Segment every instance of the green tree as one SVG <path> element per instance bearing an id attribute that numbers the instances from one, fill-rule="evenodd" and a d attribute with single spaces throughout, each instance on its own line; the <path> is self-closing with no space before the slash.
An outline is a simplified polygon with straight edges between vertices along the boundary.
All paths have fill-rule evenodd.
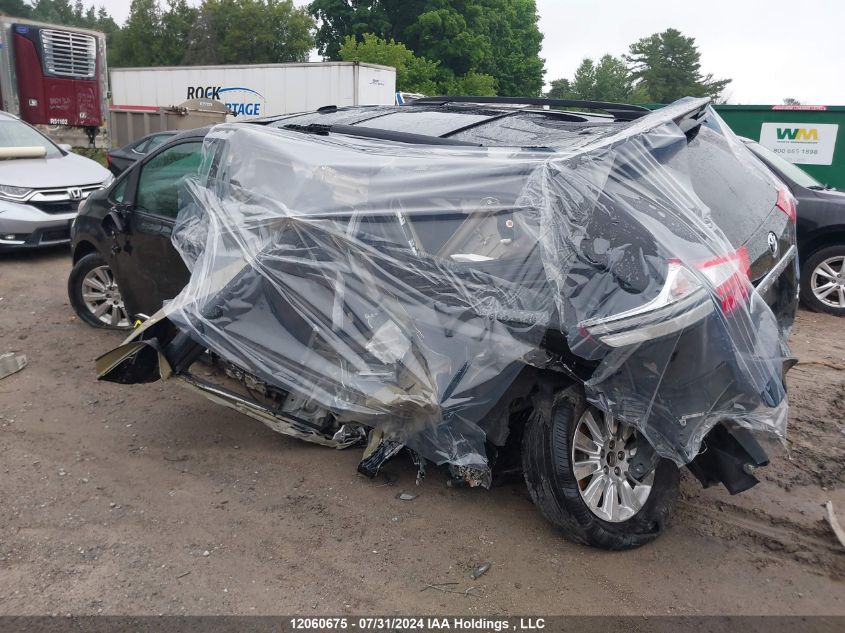
<path id="1" fill-rule="evenodd" d="M 24 18 L 31 18 L 32 7 L 23 0 L 0 0 L 0 14 Z"/>
<path id="2" fill-rule="evenodd" d="M 314 0 L 309 6 L 310 13 L 321 23 L 316 38 L 318 50 L 327 58 L 336 59 L 346 37 L 353 36 L 360 42 L 364 33 L 372 33 L 383 39 L 404 43 L 415 55 L 439 62 L 440 84 L 457 86 L 458 79 L 473 76 L 471 84 L 461 83 L 462 89 L 472 88 L 489 90 L 495 85 L 502 94 L 540 94 L 543 81 L 543 62 L 539 55 L 542 37 L 537 26 L 536 0 Z M 481 78 L 488 74 L 493 80 Z"/>
<path id="3" fill-rule="evenodd" d="M 571 85 L 573 97 L 577 99 L 591 99 L 595 89 L 596 73 L 596 69 L 593 60 L 589 58 L 585 58 L 578 67 L 575 72 Z"/>
<path id="4" fill-rule="evenodd" d="M 304 9 L 296 8 L 291 0 L 205 0 L 200 7 L 190 37 L 190 48 L 186 57 L 188 63 L 201 64 L 274 63 L 307 61 L 310 49 L 314 46 L 313 31 L 315 26 L 314 21 Z"/>
<path id="5" fill-rule="evenodd" d="M 629 73 L 624 61 L 606 53 L 597 64 L 590 58 L 585 58 L 576 70 L 572 80 L 560 79 L 552 82 L 552 88 L 547 95 L 560 98 L 618 102 L 630 100 L 632 92 Z"/>
<path id="6" fill-rule="evenodd" d="M 624 61 L 605 53 L 596 67 L 593 99 L 602 101 L 619 102 L 628 100 L 631 93 L 631 85 L 629 71 Z"/>
<path id="7" fill-rule="evenodd" d="M 114 66 L 151 66 L 162 65 L 160 38 L 162 30 L 162 14 L 157 0 L 132 0 L 128 18 L 124 26 L 117 34 L 109 58 L 109 65 Z"/>
<path id="8" fill-rule="evenodd" d="M 497 83 L 495 78 L 490 75 L 471 71 L 464 75 L 459 77 L 452 77 L 441 81 L 440 93 L 450 95 L 483 96 L 495 96 L 497 93 Z"/>
<path id="9" fill-rule="evenodd" d="M 314 22 L 304 9 L 296 8 L 291 0 L 204 0 L 199 7 L 194 7 L 185 0 L 168 0 L 164 8 L 158 0 L 132 0 L 129 17 L 123 28 L 116 34 L 110 57 L 112 66 L 153 66 L 187 64 L 266 63 L 307 61 L 309 52 L 314 44 L 313 36 Z"/>
<path id="10" fill-rule="evenodd" d="M 480 71 L 493 76 L 496 80 L 498 93 L 507 96 L 537 96 L 541 94 L 545 72 L 544 61 L 540 56 L 543 36 L 538 27 L 538 16 L 535 0 L 483 0 L 483 32 L 491 44 L 491 53 L 479 66 Z"/>
<path id="11" fill-rule="evenodd" d="M 35 20 L 58 24 L 72 25 L 77 26 L 77 16 L 74 12 L 74 8 L 71 4 L 69 0 L 37 0 L 33 4 L 31 18 Z"/>
<path id="12" fill-rule="evenodd" d="M 680 31 L 671 28 L 639 40 L 630 46 L 629 53 L 626 57 L 631 73 L 631 79 L 636 92 L 654 102 L 668 103 L 684 96 L 698 97 L 703 96 L 718 98 L 726 86 L 730 83 L 730 79 L 714 80 L 712 74 L 701 74 L 700 53 L 693 38 L 684 36 Z"/>
<path id="13" fill-rule="evenodd" d="M 185 62 L 185 52 L 190 46 L 190 39 L 193 27 L 197 19 L 199 10 L 189 5 L 186 0 L 167 0 L 167 9 L 162 11 L 161 16 L 160 31 L 158 44 L 159 52 L 159 58 L 162 64 L 169 65 L 178 65 Z"/>
<path id="14" fill-rule="evenodd" d="M 360 42 L 350 35 L 346 39 L 339 52 L 340 58 L 345 61 L 361 61 L 386 65 L 396 68 L 397 90 L 427 94 L 443 94 L 484 96 L 496 94 L 496 82 L 492 76 L 472 71 L 458 77 L 449 69 L 441 69 L 439 63 L 416 55 L 403 44 L 390 40 L 380 38 L 373 34 L 365 34 Z"/>
<path id="15" fill-rule="evenodd" d="M 550 82 L 550 90 L 545 93 L 545 97 L 555 99 L 570 99 L 574 98 L 572 91 L 571 82 L 565 78 L 557 79 Z"/>
<path id="16" fill-rule="evenodd" d="M 361 61 L 381 64 L 394 67 L 396 71 L 397 90 L 430 94 L 437 92 L 437 85 L 435 81 L 438 63 L 417 56 L 403 45 L 392 40 L 384 40 L 368 32 L 359 43 L 353 35 L 348 36 L 339 51 L 339 58 L 345 61 Z"/>
<path id="17" fill-rule="evenodd" d="M 392 27 L 389 11 L 396 9 L 391 1 L 369 0 L 313 0 L 307 10 L 320 23 L 315 36 L 317 50 L 324 57 L 330 59 L 340 59 L 340 50 L 344 45 L 347 37 L 352 36 L 361 41 L 365 34 L 374 34 L 385 40 L 398 39 L 398 35 Z M 422 3 L 411 0 L 410 4 L 420 5 Z"/>
<path id="18" fill-rule="evenodd" d="M 427 2 L 426 10 L 419 14 L 415 22 L 406 29 L 402 37 L 416 53 L 439 61 L 445 69 L 452 71 L 455 75 L 462 75 L 475 69 L 492 55 L 492 44 L 483 32 L 482 24 L 483 18 L 482 8 L 478 0 L 457 0 L 439 1 Z"/>

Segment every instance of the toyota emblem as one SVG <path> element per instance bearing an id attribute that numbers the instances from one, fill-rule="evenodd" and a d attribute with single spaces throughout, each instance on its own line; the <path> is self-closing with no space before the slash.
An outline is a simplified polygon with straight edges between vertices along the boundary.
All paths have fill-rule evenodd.
<path id="1" fill-rule="evenodd" d="M 768 246 L 771 253 L 774 258 L 778 255 L 779 247 L 779 242 L 777 237 L 775 233 L 771 232 L 768 235 Z"/>

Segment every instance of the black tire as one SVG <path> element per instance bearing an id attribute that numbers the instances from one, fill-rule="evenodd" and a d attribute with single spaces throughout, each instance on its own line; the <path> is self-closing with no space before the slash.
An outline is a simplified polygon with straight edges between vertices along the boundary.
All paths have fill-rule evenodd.
<path id="1" fill-rule="evenodd" d="M 530 496 L 543 515 L 571 541 L 609 550 L 626 550 L 641 546 L 653 540 L 666 529 L 679 491 L 679 470 L 672 461 L 661 459 L 656 468 L 652 490 L 643 507 L 630 519 L 616 523 L 605 521 L 593 513 L 582 499 L 578 482 L 573 473 L 570 449 L 577 421 L 586 408 L 583 397 L 575 392 L 570 392 L 558 398 L 550 419 L 540 415 L 533 416 L 526 426 L 522 444 L 523 472 Z"/>
<path id="2" fill-rule="evenodd" d="M 129 329 L 130 325 L 118 326 L 109 325 L 100 320 L 88 309 L 83 298 L 83 280 L 88 273 L 98 267 L 108 265 L 105 259 L 98 252 L 90 253 L 79 259 L 73 267 L 68 279 L 68 295 L 70 303 L 80 320 L 94 327 L 121 330 Z"/>
<path id="3" fill-rule="evenodd" d="M 813 273 L 820 264 L 826 260 L 836 257 L 845 257 L 845 245 L 836 245 L 823 248 L 811 254 L 801 266 L 800 287 L 800 296 L 802 303 L 813 311 L 829 313 L 838 316 L 845 316 L 845 307 L 839 308 L 824 303 L 816 297 L 812 289 L 813 279 Z"/>

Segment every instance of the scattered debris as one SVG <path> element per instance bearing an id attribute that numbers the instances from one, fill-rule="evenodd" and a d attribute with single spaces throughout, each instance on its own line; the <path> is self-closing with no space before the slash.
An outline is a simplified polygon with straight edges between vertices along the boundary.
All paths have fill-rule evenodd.
<path id="1" fill-rule="evenodd" d="M 364 451 L 362 459 L 357 468 L 358 472 L 372 479 L 376 477 L 382 466 L 404 448 L 403 444 L 395 440 L 388 438 L 383 430 L 379 428 L 376 428 L 371 431 L 367 447 Z"/>
<path id="2" fill-rule="evenodd" d="M 825 505 L 827 512 L 827 519 L 834 533 L 842 546 L 845 547 L 845 529 L 843 529 L 836 516 L 834 511 L 833 502 L 829 499 Z"/>
<path id="3" fill-rule="evenodd" d="M 202 554 L 203 557 L 207 557 L 210 556 L 210 551 L 208 550 L 204 550 Z"/>
<path id="4" fill-rule="evenodd" d="M 447 482 L 447 487 L 463 488 L 468 487 L 472 488 L 481 486 L 489 488 L 492 478 L 492 474 L 489 468 L 481 469 L 465 466 L 459 466 L 449 465 L 449 474 L 450 478 Z"/>
<path id="5" fill-rule="evenodd" d="M 474 580 L 477 579 L 489 571 L 492 566 L 491 562 L 484 562 L 473 570 L 471 576 Z"/>
<path id="6" fill-rule="evenodd" d="M 182 572 L 182 573 L 177 575 L 176 578 L 179 579 L 184 577 L 190 574 L 191 572 L 189 569 L 188 571 Z"/>
<path id="7" fill-rule="evenodd" d="M 449 585 L 457 585 L 460 583 L 454 582 L 444 582 L 440 583 L 427 583 L 420 591 L 424 591 L 428 589 L 433 589 L 445 593 L 452 593 L 477 598 L 482 596 L 472 592 L 481 590 L 479 587 L 469 587 L 463 591 L 450 588 Z"/>
<path id="8" fill-rule="evenodd" d="M 12 352 L 11 352 L 0 355 L 0 380 L 23 369 L 27 364 L 26 356 L 22 354 L 18 355 Z"/>
<path id="9" fill-rule="evenodd" d="M 418 494 L 406 492 L 402 492 L 396 496 L 398 499 L 404 501 L 411 501 L 417 498 Z"/>
<path id="10" fill-rule="evenodd" d="M 412 461 L 417 468 L 416 485 L 419 486 L 426 477 L 426 460 L 418 452 L 406 447 L 406 450 L 409 454 Z"/>

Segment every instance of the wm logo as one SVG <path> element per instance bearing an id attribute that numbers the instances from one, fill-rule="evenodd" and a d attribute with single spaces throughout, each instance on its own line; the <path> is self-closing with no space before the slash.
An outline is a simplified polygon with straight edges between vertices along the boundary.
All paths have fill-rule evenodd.
<path id="1" fill-rule="evenodd" d="M 818 141 L 818 128 L 777 128 L 777 136 L 778 140 L 816 141 Z"/>

